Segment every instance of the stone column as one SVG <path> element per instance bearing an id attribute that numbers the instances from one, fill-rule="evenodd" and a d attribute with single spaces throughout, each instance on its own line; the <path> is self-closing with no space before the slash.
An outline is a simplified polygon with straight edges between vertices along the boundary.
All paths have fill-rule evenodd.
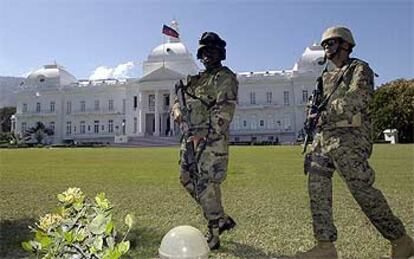
<path id="1" fill-rule="evenodd" d="M 153 135 L 156 136 L 160 136 L 160 111 L 159 106 L 160 108 L 159 100 L 160 102 L 159 93 L 160 95 L 159 90 L 156 90 L 155 93 L 155 108 L 154 115 L 155 121 L 155 131 Z"/>
<path id="2" fill-rule="evenodd" d="M 137 104 L 138 118 L 139 122 L 138 123 L 138 134 L 139 136 L 143 136 L 145 135 L 146 123 L 146 118 L 144 110 L 143 99 L 143 92 L 139 91 L 138 96 Z"/>

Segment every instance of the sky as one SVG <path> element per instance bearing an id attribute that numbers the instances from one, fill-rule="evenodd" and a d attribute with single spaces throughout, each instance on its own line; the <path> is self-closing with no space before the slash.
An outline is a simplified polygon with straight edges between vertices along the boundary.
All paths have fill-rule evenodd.
<path id="1" fill-rule="evenodd" d="M 320 40 L 321 35 L 326 28 L 335 25 L 347 26 L 352 30 L 356 42 L 356 46 L 352 55 L 368 62 L 373 69 L 379 76 L 376 80 L 377 85 L 400 78 L 414 78 L 414 44 L 413 40 L 414 28 L 414 0 L 258 0 L 106 0 L 0 0 L 0 76 L 25 76 L 47 64 L 56 62 L 64 67 L 78 79 L 89 79 L 104 74 L 117 77 L 140 77 L 142 73 L 142 63 L 155 47 L 163 43 L 165 38 L 161 32 L 163 24 L 169 24 L 174 19 L 179 23 L 180 37 L 191 53 L 196 54 L 198 40 L 204 31 L 216 31 L 227 43 L 227 58 L 224 64 L 236 72 L 283 70 L 291 69 L 307 47 Z"/>

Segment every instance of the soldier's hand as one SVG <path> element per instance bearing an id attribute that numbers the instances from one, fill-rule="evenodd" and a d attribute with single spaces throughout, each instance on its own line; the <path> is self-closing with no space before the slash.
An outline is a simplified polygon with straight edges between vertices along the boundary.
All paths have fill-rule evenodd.
<path id="1" fill-rule="evenodd" d="M 178 115 L 174 117 L 174 120 L 179 124 L 181 124 L 183 121 L 182 115 L 180 114 L 178 114 Z"/>
<path id="2" fill-rule="evenodd" d="M 205 137 L 199 136 L 192 136 L 186 141 L 193 142 L 194 150 L 196 149 L 200 141 L 205 139 Z"/>

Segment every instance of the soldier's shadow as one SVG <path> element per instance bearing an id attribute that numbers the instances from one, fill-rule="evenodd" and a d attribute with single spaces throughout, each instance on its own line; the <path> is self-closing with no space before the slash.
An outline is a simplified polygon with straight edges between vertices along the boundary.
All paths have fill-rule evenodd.
<path id="1" fill-rule="evenodd" d="M 246 259 L 254 258 L 261 259 L 267 259 L 274 258 L 272 259 L 283 258 L 289 258 L 285 255 L 283 255 L 279 253 L 270 253 L 264 252 L 264 251 L 249 245 L 233 241 L 229 241 L 218 251 L 230 254 L 232 254 L 236 257 Z"/>
<path id="2" fill-rule="evenodd" d="M 145 248 L 152 247 L 158 248 L 162 239 L 163 235 L 155 229 L 150 227 L 139 227 L 137 228 L 133 228 L 130 233 L 129 233 L 127 238 L 130 242 L 130 247 L 137 250 Z"/>
<path id="3" fill-rule="evenodd" d="M 34 235 L 30 230 L 28 226 L 34 226 L 35 220 L 31 218 L 22 218 L 24 219 L 12 220 L 2 220 L 0 223 L 0 258 L 21 258 L 26 257 L 30 254 L 23 250 L 20 242 L 27 241 L 33 239 Z"/>

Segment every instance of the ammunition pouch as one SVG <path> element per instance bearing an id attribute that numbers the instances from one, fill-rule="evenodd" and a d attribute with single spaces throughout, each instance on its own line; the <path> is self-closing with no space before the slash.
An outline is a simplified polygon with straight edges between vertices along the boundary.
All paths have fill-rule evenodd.
<path id="1" fill-rule="evenodd" d="M 312 174 L 317 174 L 321 176 L 330 177 L 328 178 L 332 177 L 333 173 L 335 170 L 334 164 L 333 163 L 329 157 L 319 154 L 314 153 L 310 153 L 305 156 L 304 166 L 304 170 L 305 176 L 307 173 Z"/>

